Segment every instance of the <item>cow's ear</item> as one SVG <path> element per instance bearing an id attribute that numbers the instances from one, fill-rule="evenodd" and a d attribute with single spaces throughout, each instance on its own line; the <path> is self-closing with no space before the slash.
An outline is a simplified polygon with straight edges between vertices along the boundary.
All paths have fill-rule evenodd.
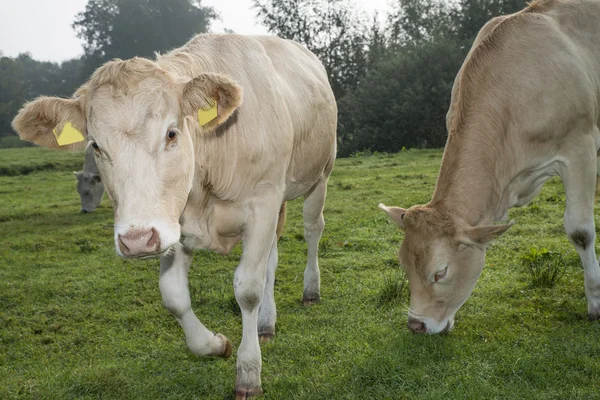
<path id="1" fill-rule="evenodd" d="M 183 91 L 183 103 L 182 105 L 185 115 L 193 117 L 204 130 L 212 129 L 224 123 L 242 103 L 243 91 L 240 85 L 223 75 L 206 73 L 199 75 L 185 84 Z"/>
<path id="2" fill-rule="evenodd" d="M 29 141 L 44 147 L 64 149 L 74 151 L 85 148 L 86 127 L 85 116 L 78 99 L 66 99 L 54 97 L 40 97 L 35 100 L 25 104 L 11 124 L 22 140 Z"/>
<path id="3" fill-rule="evenodd" d="M 508 230 L 515 222 L 511 220 L 508 224 L 496 225 L 487 225 L 471 227 L 462 230 L 459 235 L 459 241 L 464 244 L 468 245 L 485 246 Z"/>
<path id="4" fill-rule="evenodd" d="M 386 206 L 381 202 L 378 207 L 386 213 L 391 220 L 397 224 L 400 228 L 404 229 L 404 224 L 403 220 L 408 210 L 398 207 L 390 207 Z"/>

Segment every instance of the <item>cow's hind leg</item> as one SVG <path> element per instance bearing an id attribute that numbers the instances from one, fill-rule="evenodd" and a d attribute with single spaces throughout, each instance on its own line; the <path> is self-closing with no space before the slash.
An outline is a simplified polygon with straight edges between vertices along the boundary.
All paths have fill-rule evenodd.
<path id="1" fill-rule="evenodd" d="M 595 144 L 591 136 L 584 139 L 587 143 L 568 156 L 569 161 L 567 165 L 560 173 L 564 184 L 566 196 L 566 210 L 564 218 L 565 229 L 569 239 L 577 251 L 583 264 L 585 289 L 588 305 L 588 314 L 591 319 L 596 320 L 600 318 L 600 268 L 596 257 L 595 244 L 596 238 L 594 218 L 594 204 L 597 170 Z"/>
<path id="2" fill-rule="evenodd" d="M 327 178 L 322 178 L 305 197 L 303 208 L 304 230 L 304 237 L 308 247 L 307 264 L 304 273 L 304 281 L 303 304 L 306 306 L 311 305 L 320 301 L 320 272 L 318 264 L 318 247 L 324 228 L 324 224 L 323 209 L 326 197 L 327 189 Z"/>
<path id="3" fill-rule="evenodd" d="M 211 332 L 200 322 L 192 310 L 188 286 L 188 272 L 193 256 L 192 250 L 185 248 L 180 244 L 176 244 L 168 255 L 161 257 L 159 285 L 165 307 L 174 315 L 184 331 L 187 344 L 192 353 L 198 356 L 221 356 L 228 358 L 232 352 L 232 346 L 225 336 Z"/>

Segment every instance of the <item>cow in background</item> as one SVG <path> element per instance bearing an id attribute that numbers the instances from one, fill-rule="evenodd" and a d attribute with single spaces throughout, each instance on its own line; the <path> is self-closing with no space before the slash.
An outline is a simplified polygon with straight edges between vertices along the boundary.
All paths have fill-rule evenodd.
<path id="1" fill-rule="evenodd" d="M 77 192 L 79 193 L 81 201 L 81 212 L 86 213 L 93 212 L 101 203 L 104 193 L 104 188 L 94 157 L 94 151 L 91 147 L 86 150 L 84 161 L 83 170 L 81 171 L 73 172 L 77 180 Z"/>

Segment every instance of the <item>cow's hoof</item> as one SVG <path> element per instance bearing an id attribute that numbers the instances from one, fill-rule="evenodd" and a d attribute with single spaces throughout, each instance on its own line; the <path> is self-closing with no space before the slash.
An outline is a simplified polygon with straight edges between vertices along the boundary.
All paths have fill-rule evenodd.
<path id="1" fill-rule="evenodd" d="M 257 389 L 252 389 L 248 390 L 244 389 L 236 389 L 236 395 L 235 399 L 238 400 L 244 400 L 252 397 L 259 396 L 263 394 L 263 392 L 261 388 L 255 388 Z"/>
<path id="2" fill-rule="evenodd" d="M 216 334 L 216 336 L 220 338 L 224 343 L 224 350 L 220 357 L 222 357 L 226 359 L 230 357 L 231 357 L 233 350 L 231 342 L 223 335 L 221 334 Z"/>
<path id="3" fill-rule="evenodd" d="M 260 334 L 259 335 L 259 339 L 260 343 L 267 343 L 271 341 L 273 339 L 274 335 L 273 333 L 262 333 Z"/>
<path id="4" fill-rule="evenodd" d="M 600 311 L 596 312 L 592 312 L 588 314 L 588 317 L 590 321 L 599 321 L 600 319 Z"/>
<path id="5" fill-rule="evenodd" d="M 305 297 L 302 299 L 303 306 L 311 306 L 319 303 L 320 301 L 320 297 L 316 296 L 318 297 L 313 297 L 309 298 Z"/>

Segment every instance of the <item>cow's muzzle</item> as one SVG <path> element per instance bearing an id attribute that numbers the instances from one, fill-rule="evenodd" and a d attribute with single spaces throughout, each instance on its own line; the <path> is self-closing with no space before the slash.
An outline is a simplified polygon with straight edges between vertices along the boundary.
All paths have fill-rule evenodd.
<path id="1" fill-rule="evenodd" d="M 148 230 L 136 229 L 130 230 L 124 235 L 118 235 L 118 243 L 119 249 L 124 256 L 129 257 L 138 257 L 149 256 L 160 252 L 161 243 L 159 234 L 156 229 L 152 228 Z"/>
<path id="2" fill-rule="evenodd" d="M 449 332 L 453 327 L 454 323 L 453 319 L 448 320 L 445 327 L 440 330 L 433 330 L 427 327 L 426 323 L 416 318 L 409 316 L 408 319 L 408 328 L 414 333 L 420 333 L 437 334 L 435 333 L 443 334 Z"/>

